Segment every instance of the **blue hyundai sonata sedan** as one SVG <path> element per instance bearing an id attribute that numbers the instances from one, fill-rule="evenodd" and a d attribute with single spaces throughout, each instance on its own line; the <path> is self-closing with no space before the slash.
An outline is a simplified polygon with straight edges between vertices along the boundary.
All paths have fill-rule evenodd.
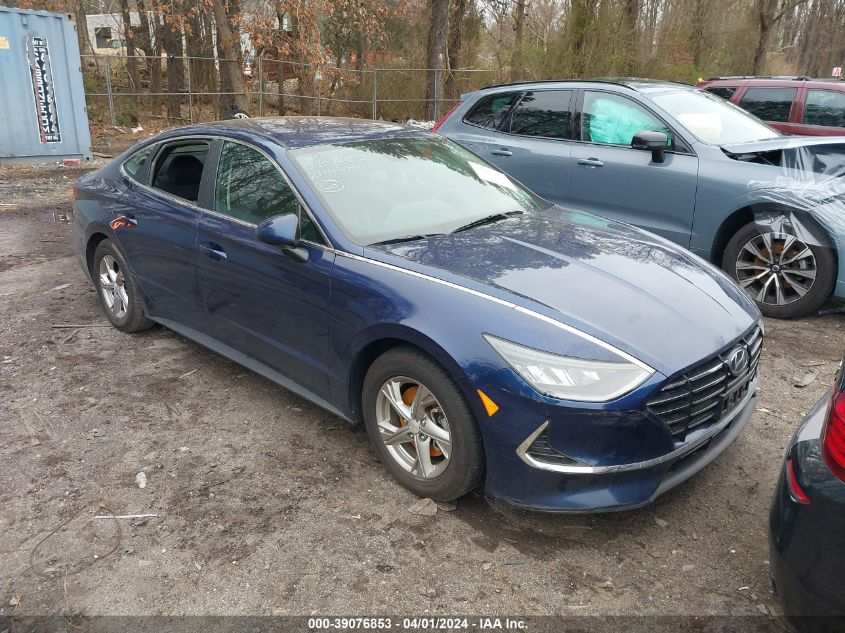
<path id="1" fill-rule="evenodd" d="M 75 187 L 74 244 L 108 318 L 120 330 L 133 333 L 157 323 L 224 355 L 354 423 L 362 422 L 385 468 L 412 492 L 439 500 L 455 499 L 480 485 L 490 495 L 526 507 L 550 511 L 614 510 L 642 506 L 702 469 L 736 438 L 753 413 L 762 331 L 757 307 L 722 272 L 667 240 L 620 223 L 562 209 L 543 200 L 471 152 L 443 137 L 393 124 L 350 119 L 280 118 L 243 120 L 174 129 L 139 143 L 107 166 L 80 179 Z"/>

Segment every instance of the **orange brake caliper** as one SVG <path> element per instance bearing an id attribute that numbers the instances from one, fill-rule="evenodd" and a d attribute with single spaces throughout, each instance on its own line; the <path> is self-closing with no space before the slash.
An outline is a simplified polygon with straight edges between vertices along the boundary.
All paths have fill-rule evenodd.
<path id="1" fill-rule="evenodd" d="M 418 386 L 411 386 L 402 392 L 402 399 L 405 404 L 409 406 L 412 405 L 418 389 Z M 440 450 L 436 448 L 432 440 L 429 444 L 431 457 L 441 457 L 443 454 Z M 405 426 L 409 423 L 404 419 L 400 418 L 400 426 Z"/>

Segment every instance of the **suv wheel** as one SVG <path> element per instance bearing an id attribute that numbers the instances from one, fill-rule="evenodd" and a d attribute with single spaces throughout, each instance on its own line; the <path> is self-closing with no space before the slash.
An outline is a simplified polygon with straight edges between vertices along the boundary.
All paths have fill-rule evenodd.
<path id="1" fill-rule="evenodd" d="M 779 318 L 792 318 L 806 315 L 818 309 L 830 296 L 835 280 L 835 259 L 832 251 L 816 243 L 808 244 L 793 235 L 766 229 L 751 221 L 739 230 L 730 240 L 723 255 L 722 268 L 732 276 L 747 295 L 754 300 L 764 315 Z"/>

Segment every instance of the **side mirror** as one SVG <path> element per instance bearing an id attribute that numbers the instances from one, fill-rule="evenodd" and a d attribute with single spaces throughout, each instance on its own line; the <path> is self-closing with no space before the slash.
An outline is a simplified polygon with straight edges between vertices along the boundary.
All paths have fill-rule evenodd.
<path id="1" fill-rule="evenodd" d="M 651 151 L 652 155 L 652 161 L 656 163 L 663 163 L 665 160 L 665 152 L 668 147 L 669 142 L 668 135 L 663 132 L 648 130 L 644 130 L 634 135 L 630 146 L 634 149 Z"/>
<path id="2" fill-rule="evenodd" d="M 288 213 L 281 215 L 274 216 L 263 221 L 257 228 L 257 238 L 261 241 L 273 245 L 281 246 L 284 252 L 293 259 L 304 262 L 308 259 L 308 250 L 299 247 L 299 218 L 297 214 Z"/>

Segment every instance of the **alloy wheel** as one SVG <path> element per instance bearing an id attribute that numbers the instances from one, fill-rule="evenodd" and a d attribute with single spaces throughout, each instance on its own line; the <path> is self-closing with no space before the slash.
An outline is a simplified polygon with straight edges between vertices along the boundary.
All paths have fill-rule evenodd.
<path id="1" fill-rule="evenodd" d="M 125 278 L 119 264 L 113 256 L 107 254 L 102 257 L 99 264 L 99 285 L 105 304 L 115 318 L 121 319 L 126 315 L 129 302 L 125 284 Z"/>
<path id="2" fill-rule="evenodd" d="M 417 380 L 403 376 L 397 376 L 385 381 L 376 397 L 376 417 L 380 437 L 392 459 L 413 477 L 423 480 L 431 480 L 441 475 L 448 466 L 452 452 L 452 437 L 448 420 L 442 407 L 429 389 Z"/>
<path id="3" fill-rule="evenodd" d="M 793 235 L 781 233 L 763 233 L 752 238 L 741 248 L 736 261 L 736 277 L 739 284 L 747 295 L 761 304 L 783 306 L 799 300 L 809 292 L 815 282 L 817 274 L 816 258 L 811 248 Z"/>

